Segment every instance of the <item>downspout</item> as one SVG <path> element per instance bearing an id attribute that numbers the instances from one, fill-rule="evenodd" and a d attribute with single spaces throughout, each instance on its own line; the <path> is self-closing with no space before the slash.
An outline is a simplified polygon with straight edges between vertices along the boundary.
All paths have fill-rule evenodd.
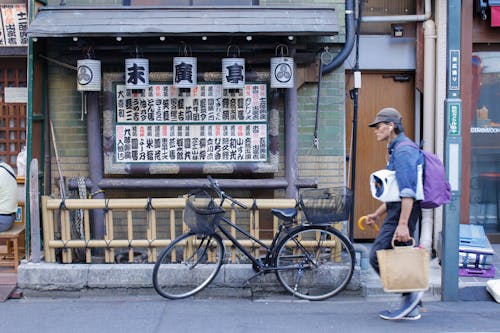
<path id="1" fill-rule="evenodd" d="M 345 12 L 346 40 L 343 48 L 329 64 L 323 65 L 322 70 L 322 75 L 327 74 L 336 69 L 343 64 L 346 58 L 350 55 L 352 50 L 355 43 L 355 33 L 354 6 L 354 0 L 346 0 L 345 5 Z"/>
<path id="2" fill-rule="evenodd" d="M 26 162 L 27 172 L 25 184 L 25 238 L 25 250 L 26 258 L 29 258 L 31 253 L 31 237 L 30 233 L 31 229 L 31 209 L 30 182 L 31 162 L 33 158 L 32 143 L 33 145 L 33 89 L 34 85 L 33 81 L 34 69 L 33 46 L 33 42 L 32 38 L 28 38 L 28 48 L 27 71 L 28 93 L 28 97 L 26 121 L 26 137 L 27 157 Z"/>
<path id="3" fill-rule="evenodd" d="M 435 61 L 436 37 L 436 28 L 433 20 L 426 20 L 423 25 L 424 39 L 424 75 L 423 82 L 424 86 L 423 105 L 423 149 L 431 152 L 435 152 L 434 143 L 435 124 L 434 119 L 435 111 L 434 107 L 435 93 Z M 434 213 L 434 209 L 422 209 L 421 233 L 420 238 L 420 244 L 425 248 L 431 250 L 432 244 Z"/>

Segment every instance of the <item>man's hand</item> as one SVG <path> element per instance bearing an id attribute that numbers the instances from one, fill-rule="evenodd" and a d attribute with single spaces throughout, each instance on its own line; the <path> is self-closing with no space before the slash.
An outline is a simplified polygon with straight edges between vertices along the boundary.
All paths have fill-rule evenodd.
<path id="1" fill-rule="evenodd" d="M 411 239 L 408 226 L 405 224 L 399 224 L 396 229 L 394 235 L 394 239 L 397 241 L 402 242 L 406 242 L 410 240 Z"/>
<path id="2" fill-rule="evenodd" d="M 365 222 L 367 225 L 371 225 L 377 222 L 380 216 L 382 216 L 386 211 L 386 206 L 384 202 L 383 204 L 378 207 L 374 213 L 368 214 L 365 216 L 367 217 L 365 221 Z"/>
<path id="3" fill-rule="evenodd" d="M 366 217 L 367 217 L 365 221 L 366 224 L 369 225 L 376 223 L 378 221 L 379 217 L 376 213 L 371 213 L 373 214 L 367 214 Z"/>

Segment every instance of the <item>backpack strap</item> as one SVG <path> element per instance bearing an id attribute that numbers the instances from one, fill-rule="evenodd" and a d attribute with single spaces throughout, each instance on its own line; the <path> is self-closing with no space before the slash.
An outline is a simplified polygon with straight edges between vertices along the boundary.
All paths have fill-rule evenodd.
<path id="1" fill-rule="evenodd" d="M 15 179 L 16 179 L 16 176 L 8 169 L 4 166 L 5 165 L 0 164 L 0 167 L 4 169 Z"/>
<path id="2" fill-rule="evenodd" d="M 420 150 L 420 147 L 414 142 L 410 140 L 406 140 L 401 142 L 394 148 L 395 151 L 398 147 L 403 146 L 411 146 L 419 150 Z"/>

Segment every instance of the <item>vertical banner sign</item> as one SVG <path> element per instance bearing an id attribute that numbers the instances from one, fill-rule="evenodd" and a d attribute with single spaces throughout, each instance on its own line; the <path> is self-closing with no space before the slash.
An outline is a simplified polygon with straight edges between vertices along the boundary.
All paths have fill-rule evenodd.
<path id="1" fill-rule="evenodd" d="M 453 91 L 457 91 L 457 94 L 460 88 L 460 51 L 458 50 L 450 50 L 449 53 L 449 70 L 448 68 L 449 78 L 448 82 L 449 86 L 448 89 Z M 454 97 L 458 97 L 458 95 L 456 96 L 451 96 Z M 455 95 L 455 93 L 451 94 Z"/>
<path id="2" fill-rule="evenodd" d="M 461 116 L 461 104 L 459 103 L 450 102 L 448 105 L 448 134 L 451 135 L 460 135 L 461 129 L 461 122 L 460 124 Z"/>
<path id="3" fill-rule="evenodd" d="M 27 46 L 27 33 L 28 23 L 26 6 L 23 4 L 2 4 L 0 7 L 0 46 Z"/>

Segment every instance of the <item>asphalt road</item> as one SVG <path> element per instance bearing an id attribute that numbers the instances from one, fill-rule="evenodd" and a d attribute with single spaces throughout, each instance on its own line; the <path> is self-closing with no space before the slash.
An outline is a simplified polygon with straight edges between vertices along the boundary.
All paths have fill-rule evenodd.
<path id="1" fill-rule="evenodd" d="M 299 332 L 368 332 L 372 333 L 409 332 L 500 332 L 500 305 L 492 301 L 473 301 L 443 302 L 436 300 L 431 300 L 424 303 L 426 310 L 419 321 L 386 321 L 379 318 L 377 314 L 380 310 L 396 307 L 399 301 L 395 298 L 367 298 L 351 296 L 341 296 L 318 302 L 301 301 L 288 296 L 256 299 L 240 298 L 195 298 L 173 301 L 163 299 L 155 295 L 142 296 L 89 297 L 71 298 L 27 298 L 0 303 L 0 333 L 47 332 L 53 333 L 104 332 L 215 332 L 219 333 L 256 332 L 288 333 Z"/>

